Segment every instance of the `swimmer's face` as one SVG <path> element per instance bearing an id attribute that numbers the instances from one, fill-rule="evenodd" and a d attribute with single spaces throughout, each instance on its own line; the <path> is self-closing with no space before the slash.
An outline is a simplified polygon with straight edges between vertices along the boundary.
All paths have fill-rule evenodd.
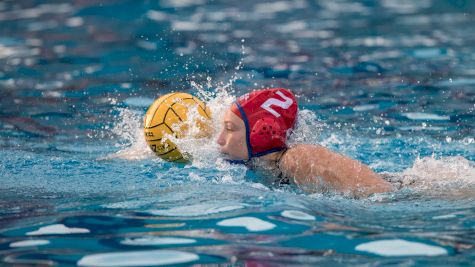
<path id="1" fill-rule="evenodd" d="M 217 142 L 220 147 L 220 152 L 226 155 L 229 159 L 234 160 L 248 160 L 248 152 L 246 142 L 246 131 L 244 123 L 242 119 L 240 118 L 229 109 L 225 114 L 223 120 L 223 128 L 218 137 Z"/>

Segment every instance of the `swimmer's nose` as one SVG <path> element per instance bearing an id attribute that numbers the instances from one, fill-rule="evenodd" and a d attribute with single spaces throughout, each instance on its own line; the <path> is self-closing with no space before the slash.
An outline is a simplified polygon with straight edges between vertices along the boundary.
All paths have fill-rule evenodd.
<path id="1" fill-rule="evenodd" d="M 216 140 L 217 144 L 221 145 L 219 146 L 224 146 L 226 142 L 225 141 L 224 137 L 223 136 L 223 132 L 221 131 L 217 139 Z"/>

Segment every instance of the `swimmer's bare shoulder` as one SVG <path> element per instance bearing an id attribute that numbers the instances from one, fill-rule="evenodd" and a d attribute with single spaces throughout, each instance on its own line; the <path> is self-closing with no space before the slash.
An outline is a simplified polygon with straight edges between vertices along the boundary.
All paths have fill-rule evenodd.
<path id="1" fill-rule="evenodd" d="M 318 192 L 322 188 L 331 188 L 338 191 L 350 193 L 355 196 L 367 196 L 374 193 L 381 193 L 394 190 L 392 185 L 386 181 L 379 175 L 371 170 L 368 166 L 358 161 L 342 155 L 319 145 L 300 144 L 291 147 L 284 153 L 280 161 L 279 166 L 283 174 L 302 189 L 309 192 Z"/>

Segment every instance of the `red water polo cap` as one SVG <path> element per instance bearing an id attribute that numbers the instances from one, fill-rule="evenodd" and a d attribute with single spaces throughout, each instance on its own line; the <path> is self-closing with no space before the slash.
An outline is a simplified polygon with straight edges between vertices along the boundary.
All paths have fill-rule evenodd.
<path id="1" fill-rule="evenodd" d="M 298 105 L 293 93 L 286 89 L 282 88 L 272 88 L 270 89 L 258 90 L 246 94 L 238 98 L 235 103 L 230 109 L 243 120 L 246 128 L 246 137 L 249 159 L 285 149 L 287 147 L 286 142 L 288 132 L 294 127 L 297 117 Z"/>

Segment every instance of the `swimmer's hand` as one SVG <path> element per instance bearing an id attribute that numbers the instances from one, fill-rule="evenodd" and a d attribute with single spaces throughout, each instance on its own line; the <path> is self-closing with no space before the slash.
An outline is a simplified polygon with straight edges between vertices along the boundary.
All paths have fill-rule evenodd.
<path id="1" fill-rule="evenodd" d="M 280 161 L 279 165 L 284 175 L 290 178 L 297 185 L 304 190 L 310 192 L 319 192 L 325 189 L 333 189 L 345 193 L 349 193 L 357 197 L 364 197 L 374 193 L 380 193 L 392 191 L 393 189 L 392 185 L 383 179 L 364 164 L 358 161 L 332 151 L 322 146 L 316 145 L 301 144 L 289 148 Z"/>

